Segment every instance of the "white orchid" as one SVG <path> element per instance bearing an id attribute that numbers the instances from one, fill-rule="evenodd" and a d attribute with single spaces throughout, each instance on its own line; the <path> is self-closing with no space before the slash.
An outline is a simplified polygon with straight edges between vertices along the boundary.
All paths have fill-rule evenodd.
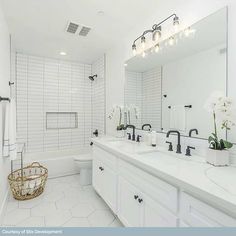
<path id="1" fill-rule="evenodd" d="M 230 130 L 231 127 L 235 125 L 235 108 L 232 99 L 228 97 L 224 96 L 224 94 L 223 93 L 219 91 L 215 91 L 207 100 L 204 106 L 205 109 L 209 112 L 213 114 L 214 124 L 214 133 L 210 136 L 208 140 L 210 144 L 210 147 L 216 149 L 221 150 L 227 148 L 231 148 L 233 145 L 229 142 L 218 138 L 217 127 L 217 126 L 216 122 L 220 124 L 222 129 Z"/>

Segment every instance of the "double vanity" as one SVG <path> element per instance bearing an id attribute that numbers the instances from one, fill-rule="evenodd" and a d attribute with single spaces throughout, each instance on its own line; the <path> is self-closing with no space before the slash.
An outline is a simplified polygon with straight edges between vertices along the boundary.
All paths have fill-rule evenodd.
<path id="1" fill-rule="evenodd" d="M 236 176 L 234 167 L 213 167 L 206 163 L 204 158 L 196 155 L 188 157 L 183 154 L 177 154 L 173 152 L 169 152 L 161 146 L 153 147 L 147 145 L 142 142 L 140 143 L 130 141 L 122 138 L 104 137 L 93 139 L 93 186 L 97 192 L 104 200 L 125 226 L 130 227 L 229 227 L 236 226 L 236 188 L 234 182 Z"/>

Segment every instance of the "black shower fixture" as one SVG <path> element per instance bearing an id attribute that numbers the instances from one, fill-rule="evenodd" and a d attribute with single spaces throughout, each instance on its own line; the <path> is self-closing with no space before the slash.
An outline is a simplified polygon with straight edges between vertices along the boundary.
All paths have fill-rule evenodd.
<path id="1" fill-rule="evenodd" d="M 94 78 L 97 78 L 97 74 L 87 77 L 92 81 L 94 81 Z"/>

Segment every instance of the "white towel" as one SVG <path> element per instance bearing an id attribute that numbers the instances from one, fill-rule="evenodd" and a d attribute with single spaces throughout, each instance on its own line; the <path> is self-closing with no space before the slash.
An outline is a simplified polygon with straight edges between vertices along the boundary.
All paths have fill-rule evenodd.
<path id="1" fill-rule="evenodd" d="M 17 154 L 16 135 L 16 104 L 14 99 L 10 99 L 12 100 L 10 102 L 6 104 L 5 121 L 4 139 L 3 148 L 3 156 L 6 157 L 10 157 L 11 160 L 15 160 L 17 158 Z"/>
<path id="2" fill-rule="evenodd" d="M 180 131 L 186 131 L 186 110 L 184 106 L 185 105 L 180 105 L 176 106 L 171 106 L 170 113 L 170 129 L 174 129 Z"/>

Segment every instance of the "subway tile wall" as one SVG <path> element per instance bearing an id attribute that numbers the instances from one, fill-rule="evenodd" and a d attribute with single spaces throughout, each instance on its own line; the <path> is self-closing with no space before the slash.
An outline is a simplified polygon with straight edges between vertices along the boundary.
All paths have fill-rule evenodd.
<path id="1" fill-rule="evenodd" d="M 89 146 L 91 136 L 92 120 L 92 94 L 91 83 L 88 77 L 92 72 L 92 65 L 74 62 L 63 61 L 40 57 L 21 54 L 17 53 L 16 58 L 16 83 L 17 111 L 17 130 L 18 142 L 26 142 L 27 152 L 41 152 L 54 151 L 62 149 L 75 148 L 79 148 L 83 149 Z M 54 130 L 46 129 L 46 112 L 78 112 L 78 128 L 72 129 L 56 129 Z M 104 104 L 104 99 L 100 102 Z M 55 122 L 59 121 L 55 117 Z"/>
<path id="2" fill-rule="evenodd" d="M 94 132 L 97 128 L 99 134 L 104 134 L 105 132 L 105 102 L 104 104 L 105 98 L 105 69 L 104 71 L 105 65 L 105 54 L 104 56 L 95 61 L 92 65 L 92 75 L 98 74 L 97 75 L 97 79 L 96 77 L 92 83 L 91 81 L 92 93 L 92 129 Z"/>
<path id="3" fill-rule="evenodd" d="M 162 82 L 161 78 L 162 78 L 162 67 L 157 67 L 150 70 L 144 72 L 140 72 L 126 71 L 125 94 L 125 104 L 129 106 L 129 105 L 134 104 L 140 108 L 141 115 L 141 119 L 137 120 L 133 118 L 131 123 L 138 127 L 139 127 L 143 124 L 148 123 L 152 124 L 154 130 L 161 130 L 161 99 L 162 93 L 161 95 Z"/>

